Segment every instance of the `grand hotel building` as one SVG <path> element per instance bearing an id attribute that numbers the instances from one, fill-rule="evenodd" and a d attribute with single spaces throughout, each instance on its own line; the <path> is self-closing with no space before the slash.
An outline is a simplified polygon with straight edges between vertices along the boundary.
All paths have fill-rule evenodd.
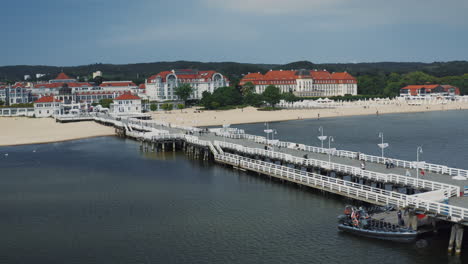
<path id="1" fill-rule="evenodd" d="M 184 69 L 186 70 L 180 70 L 164 71 L 150 77 L 146 80 L 145 84 L 146 94 L 150 100 L 162 101 L 167 100 L 174 100 L 178 99 L 175 93 L 175 88 L 182 84 L 188 84 L 193 88 L 193 92 L 190 97 L 190 99 L 201 99 L 203 91 L 207 91 L 213 93 L 217 88 L 229 85 L 229 80 L 224 76 L 222 74 L 215 71 L 203 71 Z"/>
<path id="2" fill-rule="evenodd" d="M 269 85 L 273 85 L 279 88 L 282 93 L 291 92 L 300 97 L 319 97 L 342 96 L 348 94 L 353 95 L 357 95 L 357 82 L 356 78 L 346 72 L 330 73 L 325 70 L 271 70 L 265 74 L 257 73 L 250 73 L 244 76 L 240 82 L 240 85 L 244 85 L 250 81 L 255 87 L 255 92 L 261 94 Z"/>

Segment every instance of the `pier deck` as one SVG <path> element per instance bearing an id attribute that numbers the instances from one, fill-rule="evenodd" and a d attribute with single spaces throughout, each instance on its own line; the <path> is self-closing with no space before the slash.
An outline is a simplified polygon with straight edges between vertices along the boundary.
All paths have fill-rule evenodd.
<path id="1" fill-rule="evenodd" d="M 379 158 L 346 151 L 330 151 L 331 155 L 329 160 L 328 150 L 289 142 L 283 142 L 271 144 L 262 137 L 250 135 L 232 135 L 228 133 L 207 132 L 197 128 L 178 126 L 156 121 L 145 121 L 133 119 L 123 119 L 111 117 L 105 118 L 101 117 L 95 121 L 110 124 L 127 131 L 128 136 L 147 142 L 165 142 L 169 139 L 184 141 L 193 145 L 198 145 L 212 152 L 216 161 L 249 170 L 254 171 L 315 188 L 380 205 L 388 204 L 406 208 L 412 208 L 420 212 L 426 212 L 436 217 L 468 226 L 468 197 L 460 197 L 460 192 L 468 182 L 467 180 L 454 180 L 450 174 L 468 175 L 468 171 L 432 164 L 425 164 L 425 175 L 417 180 L 415 176 L 416 170 L 412 162 L 397 160 L 397 167 L 387 168 Z M 382 185 L 379 190 L 363 183 L 356 183 L 361 186 L 352 186 L 340 179 L 335 179 L 339 182 L 333 182 L 334 177 L 315 175 L 310 175 L 300 167 L 316 168 L 339 172 L 343 175 L 350 175 L 365 180 L 378 181 L 418 189 L 423 189 L 427 192 L 414 195 L 404 194 L 395 189 L 385 190 L 389 193 L 382 193 Z M 259 164 L 264 161 L 254 159 L 246 160 L 250 157 L 259 157 L 268 160 L 285 162 L 285 166 L 274 164 L 270 162 Z M 367 159 L 365 171 L 361 169 L 361 158 Z M 449 198 L 448 204 L 440 202 L 443 197 Z M 407 170 L 411 171 L 411 177 L 405 177 Z M 235 153 L 224 153 L 224 149 Z M 273 149 L 265 150 L 266 145 Z M 288 164 L 294 165 L 293 169 Z"/>

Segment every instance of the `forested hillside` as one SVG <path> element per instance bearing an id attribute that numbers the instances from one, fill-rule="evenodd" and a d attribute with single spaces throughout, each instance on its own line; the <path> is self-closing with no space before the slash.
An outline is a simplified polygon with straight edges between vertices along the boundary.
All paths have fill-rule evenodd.
<path id="1" fill-rule="evenodd" d="M 44 80 L 52 78 L 62 71 L 72 76 L 77 76 L 90 79 L 92 72 L 99 70 L 104 73 L 104 80 L 131 80 L 141 84 L 148 77 L 161 71 L 175 69 L 184 69 L 215 70 L 225 74 L 235 85 L 243 75 L 249 72 L 265 72 L 271 69 L 325 69 L 331 72 L 347 71 L 358 78 L 359 93 L 370 95 L 395 95 L 401 87 L 407 84 L 419 84 L 432 83 L 449 84 L 460 87 L 463 94 L 468 94 L 468 61 L 438 62 L 430 63 L 408 62 L 349 63 L 337 64 L 317 64 L 307 61 L 300 61 L 287 64 L 256 64 L 229 62 L 203 62 L 177 61 L 175 62 L 160 62 L 116 65 L 112 64 L 96 64 L 68 67 L 42 66 L 33 66 L 21 65 L 0 67 L 0 81 L 18 81 L 23 79 L 24 75 L 30 75 L 34 78 L 36 73 L 46 74 Z"/>

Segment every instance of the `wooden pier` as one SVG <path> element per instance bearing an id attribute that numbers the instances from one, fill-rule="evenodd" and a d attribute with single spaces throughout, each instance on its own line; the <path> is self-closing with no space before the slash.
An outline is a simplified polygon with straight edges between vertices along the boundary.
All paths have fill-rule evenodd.
<path id="1" fill-rule="evenodd" d="M 269 141 L 263 137 L 246 134 L 238 131 L 234 133 L 218 130 L 209 131 L 193 127 L 179 126 L 152 120 L 142 120 L 99 115 L 93 119 L 102 124 L 115 126 L 117 135 L 132 138 L 140 142 L 140 150 L 145 151 L 173 151 L 182 150 L 189 156 L 197 159 L 210 160 L 238 169 L 253 172 L 296 184 L 376 205 L 383 206 L 390 205 L 409 212 L 407 225 L 416 230 L 418 226 L 417 214 L 424 214 L 436 221 L 445 221 L 453 224 L 449 247 L 449 253 L 455 248 L 455 253 L 460 255 L 464 226 L 468 226 L 468 197 L 464 197 L 461 191 L 468 181 L 457 181 L 451 176 L 468 177 L 468 171 L 435 164 L 416 164 L 415 162 L 391 159 L 395 162 L 396 168 L 387 169 L 384 164 L 384 159 L 366 154 L 340 150 L 330 150 L 291 142 Z M 405 175 L 406 169 L 419 167 L 428 170 L 423 180 Z M 361 160 L 368 161 L 365 171 L 359 167 Z"/>

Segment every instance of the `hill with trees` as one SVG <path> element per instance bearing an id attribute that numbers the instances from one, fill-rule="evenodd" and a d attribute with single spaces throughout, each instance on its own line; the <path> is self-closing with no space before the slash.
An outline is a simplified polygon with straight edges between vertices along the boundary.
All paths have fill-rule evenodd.
<path id="1" fill-rule="evenodd" d="M 208 62 L 177 61 L 173 62 L 163 62 L 128 64 L 117 65 L 113 64 L 95 64 L 67 67 L 18 65 L 14 66 L 0 66 L 0 82 L 5 81 L 13 82 L 23 80 L 24 75 L 29 75 L 33 77 L 33 82 L 36 73 L 46 74 L 41 80 L 47 80 L 53 78 L 62 71 L 72 76 L 80 76 L 79 80 L 91 79 L 92 72 L 100 70 L 104 73 L 103 80 L 131 80 L 138 84 L 143 83 L 145 78 L 162 71 L 174 69 L 186 69 L 215 70 L 225 75 L 231 80 L 231 84 L 235 87 L 244 74 L 251 72 L 259 72 L 264 73 L 271 69 L 277 70 L 282 69 L 286 70 L 293 69 L 325 69 L 331 72 L 338 72 L 347 71 L 358 79 L 358 94 L 392 96 L 397 94 L 399 89 L 407 84 L 421 84 L 432 83 L 449 84 L 459 87 L 463 94 L 468 94 L 468 61 L 435 62 L 431 63 L 407 62 L 346 63 L 335 63 L 315 64 L 309 61 L 301 61 L 284 64 L 260 64 L 229 62 Z"/>

